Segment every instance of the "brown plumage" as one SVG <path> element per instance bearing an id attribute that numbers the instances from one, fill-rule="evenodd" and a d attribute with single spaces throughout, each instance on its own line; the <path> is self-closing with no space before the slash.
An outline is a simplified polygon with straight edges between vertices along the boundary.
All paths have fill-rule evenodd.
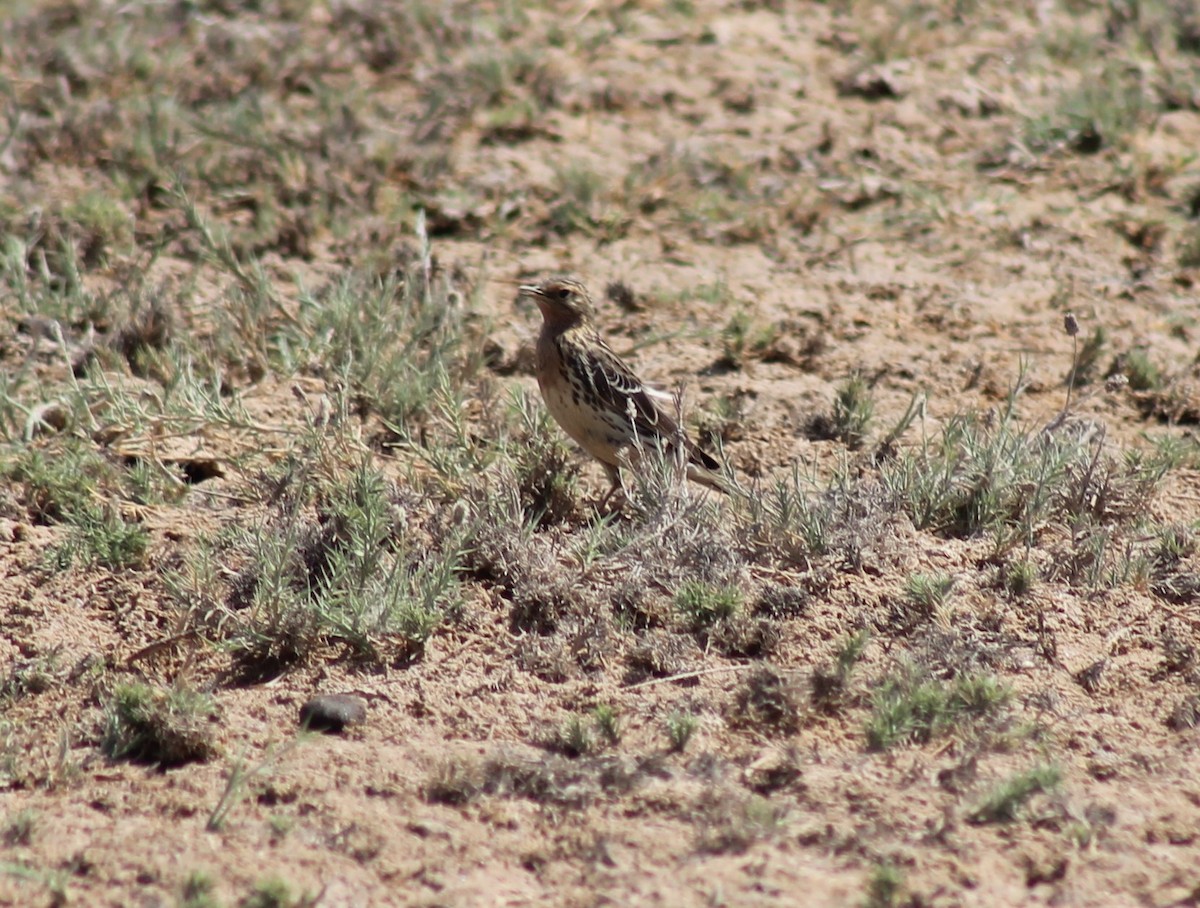
<path id="1" fill-rule="evenodd" d="M 534 285 L 522 285 L 520 294 L 537 302 L 544 320 L 537 346 L 537 379 L 548 409 L 561 428 L 603 466 L 612 484 L 609 494 L 620 487 L 619 468 L 638 456 L 635 437 L 644 449 L 659 445 L 670 453 L 682 438 L 687 458 L 687 475 L 693 480 L 728 494 L 732 485 L 720 474 L 720 464 L 682 433 L 674 418 L 659 404 L 671 396 L 649 388 L 600 336 L 594 324 L 592 302 L 585 287 L 574 279 L 556 278 Z"/>

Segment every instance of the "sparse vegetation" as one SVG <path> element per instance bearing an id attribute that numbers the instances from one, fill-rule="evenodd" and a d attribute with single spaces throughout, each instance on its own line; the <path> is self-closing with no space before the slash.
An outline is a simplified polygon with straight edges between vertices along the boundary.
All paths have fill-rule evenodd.
<path id="1" fill-rule="evenodd" d="M 278 877 L 270 877 L 255 884 L 251 892 L 238 903 L 239 908 L 298 908 L 312 904 L 312 900 L 306 895 L 296 896 L 288 882 Z"/>
<path id="2" fill-rule="evenodd" d="M 6 817 L 0 838 L 7 847 L 28 846 L 32 841 L 38 818 L 36 811 L 29 809 L 24 809 Z"/>
<path id="3" fill-rule="evenodd" d="M 864 443 L 875 411 L 868 381 L 861 372 L 855 372 L 835 388 L 833 405 L 831 411 L 814 415 L 807 423 L 807 434 L 814 439 L 831 439 L 839 441 L 851 449 L 860 448 Z"/>
<path id="4" fill-rule="evenodd" d="M 866 379 L 860 373 L 855 373 L 836 390 L 831 421 L 831 428 L 833 436 L 852 448 L 860 447 L 866 438 L 867 430 L 873 416 L 874 406 Z"/>
<path id="5" fill-rule="evenodd" d="M 1200 268 L 1200 227 L 1193 225 L 1182 234 L 1179 241 L 1177 252 L 1177 257 L 1180 267 L 1187 268 Z"/>
<path id="6" fill-rule="evenodd" d="M 763 357 L 775 338 L 776 330 L 774 326 L 757 323 L 747 310 L 742 309 L 735 313 L 729 320 L 722 331 L 723 361 L 733 368 L 740 368 L 750 359 Z"/>
<path id="7" fill-rule="evenodd" d="M 598 753 L 602 748 L 614 746 L 619 743 L 621 737 L 620 720 L 616 710 L 606 705 L 600 705 L 594 708 L 590 717 L 572 716 L 551 732 L 544 742 L 545 746 L 551 750 L 572 758 Z"/>
<path id="8" fill-rule="evenodd" d="M 798 731 L 801 715 L 794 686 L 782 675 L 774 669 L 764 666 L 750 673 L 735 692 L 734 708 L 730 717 L 732 723 L 767 735 L 782 736 L 790 735 Z"/>
<path id="9" fill-rule="evenodd" d="M 595 709 L 593 714 L 597 731 L 609 746 L 619 744 L 621 737 L 621 724 L 619 715 L 613 707 L 606 705 L 599 705 Z"/>
<path id="10" fill-rule="evenodd" d="M 716 587 L 701 581 L 687 581 L 678 590 L 675 597 L 675 606 L 689 627 L 694 630 L 704 630 L 712 627 L 714 623 L 734 617 L 738 612 L 742 603 L 741 593 L 735 588 L 726 586 Z"/>
<path id="11" fill-rule="evenodd" d="M 136 472 L 116 467 L 89 446 L 75 442 L 49 445 L 46 451 L 34 446 L 24 449 L 5 465 L 0 462 L 0 471 L 18 484 L 28 512 L 33 519 L 64 525 L 67 531 L 62 541 L 48 552 L 48 564 L 57 569 L 66 569 L 77 561 L 85 565 L 98 565 L 113 571 L 139 566 L 143 561 L 149 541 L 148 533 L 140 523 L 123 515 L 122 508 L 159 500 L 158 496 L 141 494 Z"/>
<path id="12" fill-rule="evenodd" d="M 698 717 L 688 712 L 676 711 L 667 716 L 666 731 L 670 749 L 675 752 L 683 752 L 699 727 Z"/>
<path id="13" fill-rule="evenodd" d="M 179 904 L 180 908 L 218 908 L 219 902 L 214 893 L 215 885 L 211 875 L 203 871 L 192 871 L 184 880 L 180 888 L 180 895 Z"/>
<path id="14" fill-rule="evenodd" d="M 846 705 L 851 677 L 870 639 L 870 631 L 862 630 L 842 640 L 838 647 L 832 665 L 818 668 L 813 675 L 811 685 L 811 699 L 814 705 L 828 713 L 839 713 Z"/>
<path id="15" fill-rule="evenodd" d="M 1130 389 L 1134 391 L 1154 391 L 1162 388 L 1163 380 L 1160 370 L 1151 359 L 1147 351 L 1142 349 L 1133 349 L 1127 353 L 1124 359 L 1124 373 L 1128 381 Z"/>
<path id="16" fill-rule="evenodd" d="M 1077 386 L 1083 386 L 1092 383 L 1096 378 L 1099 372 L 1102 359 L 1109 346 L 1109 336 L 1102 325 L 1097 325 L 1090 334 L 1085 337 L 1082 343 L 1078 348 L 1072 364 L 1072 370 L 1068 377 Z"/>
<path id="17" fill-rule="evenodd" d="M 1000 553 L 1019 545 L 1032 546 L 1051 522 L 1074 527 L 1090 520 L 1109 526 L 1134 524 L 1140 517 L 1158 480 L 1153 474 L 1165 462 L 1154 458 L 1147 462 L 1118 465 L 1104 447 L 1104 435 L 1087 426 L 1062 426 L 1035 431 L 1023 431 L 1013 422 L 1013 397 L 1000 417 L 984 421 L 973 415 L 952 418 L 937 438 L 924 440 L 918 453 L 903 455 L 882 465 L 881 482 L 918 527 L 951 537 L 991 536 Z"/>
<path id="18" fill-rule="evenodd" d="M 1005 566 L 1002 575 L 1004 589 L 1011 597 L 1022 598 L 1029 595 L 1034 588 L 1037 581 L 1037 569 L 1029 560 L 1020 559 L 1011 562 Z"/>
<path id="19" fill-rule="evenodd" d="M 208 695 L 181 687 L 163 691 L 141 683 L 130 683 L 117 686 L 106 708 L 106 719 L 102 750 L 112 759 L 127 759 L 158 765 L 165 768 L 208 759 L 217 752 L 208 720 L 216 708 Z"/>
<path id="20" fill-rule="evenodd" d="M 440 762 L 429 775 L 423 789 L 424 798 L 429 802 L 453 805 L 460 805 L 470 802 L 482 792 L 482 781 L 478 778 L 479 774 L 474 765 L 460 759 L 450 758 Z"/>
<path id="21" fill-rule="evenodd" d="M 740 854 L 748 850 L 754 843 L 779 831 L 784 823 L 785 815 L 781 808 L 766 798 L 754 795 L 741 799 L 726 793 L 714 792 L 703 797 L 700 806 L 701 820 L 698 824 L 697 850 L 703 853 L 717 854 L 726 853 Z"/>
<path id="22" fill-rule="evenodd" d="M 885 862 L 875 866 L 868 878 L 866 888 L 866 895 L 862 904 L 863 908 L 894 908 L 902 903 L 900 899 L 904 888 L 904 877 L 902 871 L 892 864 Z"/>
<path id="23" fill-rule="evenodd" d="M 866 724 L 867 745 L 870 750 L 880 751 L 908 743 L 925 743 L 951 731 L 962 724 L 977 722 L 994 716 L 1009 702 L 1010 692 L 993 677 L 985 675 L 970 675 L 961 677 L 949 683 L 924 677 L 914 666 L 886 676 L 871 696 L 872 713 Z"/>
<path id="24" fill-rule="evenodd" d="M 912 574 L 904 581 L 904 593 L 911 606 L 926 616 L 932 617 L 942 611 L 954 586 L 954 578 L 943 574 Z"/>
<path id="25" fill-rule="evenodd" d="M 1061 769 L 1052 765 L 1043 765 L 1018 773 L 998 784 L 967 816 L 972 823 L 1010 822 L 1017 819 L 1023 807 L 1033 795 L 1054 790 L 1062 780 Z"/>
<path id="26" fill-rule="evenodd" d="M 565 722 L 547 742 L 549 747 L 569 757 L 577 757 L 586 755 L 594 752 L 598 746 L 593 725 L 581 716 L 573 716 Z"/>
<path id="27" fill-rule="evenodd" d="M 296 462 L 277 480 L 287 494 L 276 501 L 273 514 L 257 526 L 237 529 L 232 535 L 235 558 L 245 566 L 220 603 L 205 571 L 195 569 L 178 579 L 177 596 L 213 636 L 235 654 L 246 676 L 265 675 L 310 657 L 320 646 L 343 645 L 355 659 L 406 661 L 417 657 L 456 599 L 458 570 L 462 556 L 461 529 L 446 534 L 447 549 L 430 551 L 414 544 L 407 511 L 379 472 L 361 460 L 338 479 L 314 476 Z"/>

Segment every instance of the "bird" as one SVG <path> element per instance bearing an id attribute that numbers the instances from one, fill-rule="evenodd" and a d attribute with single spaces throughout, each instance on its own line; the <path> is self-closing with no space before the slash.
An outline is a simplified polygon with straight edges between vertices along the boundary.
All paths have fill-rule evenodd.
<path id="1" fill-rule="evenodd" d="M 536 302 L 544 318 L 536 349 L 536 372 L 540 390 L 549 412 L 564 432 L 602 465 L 611 484 L 602 504 L 622 487 L 620 467 L 634 464 L 644 449 L 657 447 L 666 454 L 684 453 L 688 478 L 728 495 L 737 486 L 722 474 L 719 462 L 689 438 L 662 405 L 673 397 L 646 384 L 602 338 L 594 322 L 594 307 L 586 287 L 574 278 L 554 277 L 535 284 L 521 284 L 518 295 Z"/>

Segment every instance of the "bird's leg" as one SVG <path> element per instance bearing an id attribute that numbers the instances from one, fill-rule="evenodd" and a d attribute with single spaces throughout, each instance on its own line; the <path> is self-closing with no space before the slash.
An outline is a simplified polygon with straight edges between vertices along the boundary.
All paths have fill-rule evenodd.
<path id="1" fill-rule="evenodd" d="M 599 506 L 601 508 L 605 507 L 609 501 L 617 491 L 621 491 L 622 497 L 627 498 L 621 477 L 620 471 L 618 467 L 607 463 L 601 463 L 610 481 L 610 488 L 600 501 Z"/>

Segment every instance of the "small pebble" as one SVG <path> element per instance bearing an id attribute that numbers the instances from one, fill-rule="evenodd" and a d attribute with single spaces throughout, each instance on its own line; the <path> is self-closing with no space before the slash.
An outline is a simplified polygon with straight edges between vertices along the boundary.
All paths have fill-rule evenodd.
<path id="1" fill-rule="evenodd" d="M 300 725 L 310 731 L 322 731 L 332 733 L 340 733 L 347 726 L 361 724 L 366 718 L 366 702 L 360 697 L 344 694 L 319 695 L 304 703 L 300 709 Z"/>

